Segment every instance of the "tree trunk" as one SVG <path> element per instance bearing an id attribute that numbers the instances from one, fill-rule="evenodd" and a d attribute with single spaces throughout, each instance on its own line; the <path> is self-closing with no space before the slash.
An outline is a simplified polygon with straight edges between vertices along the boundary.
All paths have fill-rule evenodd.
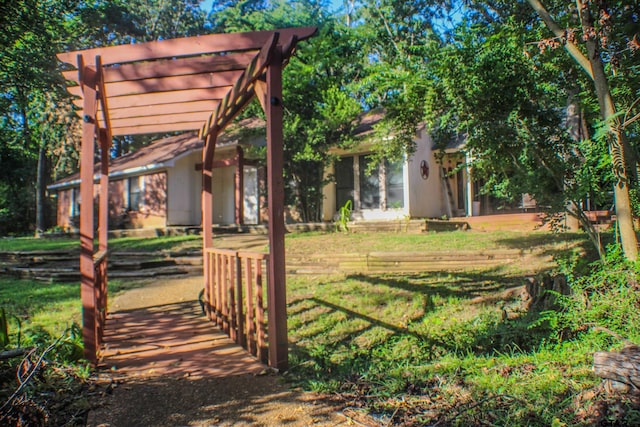
<path id="1" fill-rule="evenodd" d="M 598 352 L 594 353 L 594 373 L 598 376 L 604 379 L 623 384 L 627 387 L 640 392 L 640 348 L 636 346 L 629 346 L 618 352 Z"/>
<path id="2" fill-rule="evenodd" d="M 637 238 L 634 231 L 629 192 L 629 177 L 627 173 L 627 161 L 633 158 L 632 153 L 627 153 L 628 147 L 618 121 L 615 117 L 615 107 L 602 61 L 597 49 L 596 34 L 593 28 L 593 19 L 590 13 L 589 6 L 584 0 L 578 0 L 583 33 L 591 36 L 586 41 L 588 55 L 586 56 L 570 41 L 565 41 L 564 46 L 568 53 L 594 82 L 603 120 L 609 125 L 611 130 L 608 136 L 608 145 L 613 161 L 614 173 L 618 180 L 614 188 L 616 214 L 623 250 L 626 258 L 630 260 L 637 260 Z M 539 0 L 526 0 L 555 35 L 564 40 L 565 36 L 564 30 L 553 19 Z"/>
<path id="3" fill-rule="evenodd" d="M 619 119 L 615 117 L 616 110 L 595 38 L 593 19 L 587 3 L 581 9 L 580 15 L 583 33 L 591 35 L 586 41 L 587 52 L 602 118 L 610 130 L 608 134 L 608 144 L 613 163 L 613 171 L 617 181 L 614 186 L 615 208 L 623 251 L 628 260 L 637 260 L 637 239 L 633 225 L 633 220 L 629 192 L 629 179 L 627 162 L 632 156 L 625 147 L 624 135 L 620 129 Z"/>
<path id="4" fill-rule="evenodd" d="M 36 237 L 41 236 L 47 228 L 46 201 L 46 151 L 44 146 L 41 142 L 38 155 L 36 191 L 36 229 L 35 233 Z"/>

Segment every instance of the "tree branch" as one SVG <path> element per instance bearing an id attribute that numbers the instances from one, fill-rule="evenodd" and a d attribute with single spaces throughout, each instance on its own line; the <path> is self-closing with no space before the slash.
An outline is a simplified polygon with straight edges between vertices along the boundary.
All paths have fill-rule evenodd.
<path id="1" fill-rule="evenodd" d="M 592 80 L 594 79 L 593 74 L 589 60 L 575 44 L 566 40 L 565 31 L 555 22 L 542 3 L 538 0 L 527 0 L 528 3 L 545 23 L 550 30 L 554 33 L 554 35 L 562 39 L 564 47 L 570 55 L 586 73 Z"/>

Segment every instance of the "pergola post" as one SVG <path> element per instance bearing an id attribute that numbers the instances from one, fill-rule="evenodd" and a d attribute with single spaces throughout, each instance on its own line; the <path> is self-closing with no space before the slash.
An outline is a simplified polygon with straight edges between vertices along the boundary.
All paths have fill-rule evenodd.
<path id="1" fill-rule="evenodd" d="M 209 294 L 211 287 L 210 281 L 211 279 L 210 265 L 208 261 L 207 249 L 213 248 L 213 232 L 212 228 L 213 220 L 212 172 L 213 166 L 212 157 L 207 161 L 207 149 L 212 143 L 211 149 L 215 151 L 215 145 L 217 136 L 217 132 L 212 132 L 205 138 L 205 142 L 202 153 L 202 196 L 201 205 L 202 216 L 201 221 L 202 225 L 203 245 L 203 255 L 204 259 L 203 266 L 203 287 L 205 291 L 206 300 L 209 301 L 211 296 Z"/>
<path id="2" fill-rule="evenodd" d="M 213 204 L 212 187 L 213 155 L 211 159 L 207 159 L 207 155 L 208 147 L 212 146 L 210 150 L 214 150 L 217 137 L 217 133 L 212 131 L 206 138 L 202 154 L 203 158 L 202 181 L 202 217 L 203 239 L 203 249 L 212 248 L 213 236 L 212 226 L 213 222 Z"/>
<path id="3" fill-rule="evenodd" d="M 94 158 L 95 150 L 94 145 L 96 132 L 97 90 L 97 75 L 96 70 L 84 65 L 81 55 L 78 59 L 78 66 L 83 94 L 83 114 L 80 168 L 80 195 L 81 199 L 80 214 L 80 244 L 81 248 L 80 261 L 84 353 L 84 357 L 94 364 L 97 358 L 98 338 L 96 318 L 95 279 L 95 272 L 93 259 L 94 249 L 94 206 L 93 202 L 94 188 Z"/>
<path id="4" fill-rule="evenodd" d="M 283 133 L 282 76 L 282 46 L 276 46 L 269 66 L 266 72 L 266 99 L 264 103 L 267 121 L 267 174 L 268 192 L 269 238 L 270 254 L 268 264 L 268 299 L 270 306 L 268 317 L 269 365 L 282 371 L 288 369 L 288 346 L 286 302 L 285 252 L 284 237 L 285 230 L 284 223 Z"/>
<path id="5" fill-rule="evenodd" d="M 106 251 L 108 247 L 108 222 L 109 214 L 108 210 L 109 176 L 109 160 L 110 154 L 109 152 L 111 143 L 108 131 L 107 129 L 100 129 L 99 135 L 100 149 L 100 178 L 99 201 L 98 228 L 98 233 L 99 251 Z"/>
<path id="6" fill-rule="evenodd" d="M 236 148 L 236 167 L 234 183 L 235 193 L 235 221 L 237 225 L 244 225 L 244 157 L 242 148 L 238 145 Z"/>

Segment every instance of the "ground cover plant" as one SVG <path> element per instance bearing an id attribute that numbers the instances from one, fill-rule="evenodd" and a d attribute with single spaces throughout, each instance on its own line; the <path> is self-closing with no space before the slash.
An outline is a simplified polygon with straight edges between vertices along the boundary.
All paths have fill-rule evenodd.
<path id="1" fill-rule="evenodd" d="M 0 353 L 23 348 L 24 353 L 12 358 L 3 358 L 0 362 L 0 425 L 57 425 L 83 426 L 90 406 L 89 400 L 95 391 L 90 375 L 90 368 L 82 359 L 81 316 L 81 303 L 78 283 L 47 282 L 0 277 L 0 318 L 6 319 L 6 340 L 0 343 Z M 110 281 L 110 290 L 115 293 L 136 285 L 128 282 Z"/>
<path id="2" fill-rule="evenodd" d="M 639 403 L 624 395 L 608 395 L 592 372 L 593 351 L 620 349 L 625 340 L 639 343 L 637 266 L 624 262 L 615 249 L 604 263 L 590 264 L 589 245 L 584 235 L 512 232 L 479 233 L 458 231 L 415 235 L 395 233 L 310 233 L 287 235 L 287 256 L 311 259 L 329 253 L 468 251 L 484 252 L 514 250 L 524 254 L 534 252 L 542 258 L 553 257 L 559 261 L 553 274 L 565 274 L 577 297 L 559 295 L 554 309 L 528 310 L 523 287 L 532 270 L 549 263 L 524 266 L 515 263 L 474 270 L 407 274 L 345 274 L 318 276 L 290 275 L 287 282 L 291 349 L 289 370 L 285 377 L 307 389 L 335 394 L 343 401 L 345 415 L 355 418 L 366 417 L 383 425 L 605 425 L 632 425 L 640 423 Z M 47 384 L 68 391 L 67 396 L 90 396 L 89 370 L 77 358 L 80 342 L 77 326 L 81 316 L 78 283 L 34 282 L 0 277 L 0 304 L 8 314 L 11 346 L 15 346 L 19 329 L 22 343 L 41 341 L 40 352 L 61 335 L 68 351 L 60 357 L 49 355 L 53 369 L 44 375 Z M 88 407 L 84 398 L 59 402 L 52 398 L 51 390 L 38 383 L 27 394 L 44 398 L 24 407 L 24 416 L 48 414 L 50 422 L 64 415 L 80 425 Z M 201 246 L 200 236 L 111 239 L 110 249 L 125 251 L 169 251 L 196 250 Z M 0 405 L 15 388 L 15 364 L 3 363 Z M 19 250 L 38 250 L 38 240 L 17 239 Z M 138 284 L 110 281 L 112 293 Z M 225 245 L 224 237 L 216 235 L 216 244 Z"/>
<path id="3" fill-rule="evenodd" d="M 336 393 L 355 417 L 366 416 L 383 425 L 419 426 L 424 425 L 640 425 L 640 400 L 634 396 L 607 394 L 592 371 L 593 352 L 620 348 L 626 340 L 640 344 L 640 294 L 637 282 L 637 266 L 623 261 L 618 251 L 604 262 L 589 265 L 575 257 L 556 272 L 567 275 L 573 293 L 569 296 L 558 296 L 555 308 L 544 310 L 527 310 L 525 279 L 517 270 L 500 268 L 451 273 L 337 275 L 311 278 L 301 276 L 288 278 L 289 326 L 292 349 L 290 378 L 313 390 Z"/>

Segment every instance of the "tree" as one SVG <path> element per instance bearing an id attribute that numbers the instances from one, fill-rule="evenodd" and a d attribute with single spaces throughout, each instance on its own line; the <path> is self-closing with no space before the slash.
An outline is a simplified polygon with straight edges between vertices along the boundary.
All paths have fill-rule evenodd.
<path id="1" fill-rule="evenodd" d="M 637 260 L 637 239 L 633 226 L 629 187 L 633 182 L 632 176 L 637 167 L 636 156 L 626 139 L 625 130 L 617 113 L 605 67 L 603 56 L 609 45 L 607 38 L 613 31 L 611 12 L 604 2 L 593 3 L 583 0 L 577 1 L 578 9 L 576 14 L 564 13 L 565 16 L 577 15 L 579 22 L 568 27 L 568 32 L 559 26 L 539 0 L 527 0 L 530 5 L 564 46 L 568 53 L 589 77 L 593 81 L 602 119 L 607 130 L 605 134 L 612 159 L 613 171 L 617 181 L 614 186 L 616 212 L 623 251 L 628 260 Z M 631 32 L 623 35 L 630 42 L 637 37 L 638 25 Z M 584 41 L 586 54 L 575 44 L 580 38 Z M 576 37 L 572 32 L 581 30 L 582 37 Z M 600 17 L 597 25 L 594 19 L 594 15 Z M 615 69 L 615 64 L 607 63 Z M 609 59 L 616 57 L 610 54 Z M 600 51 L 603 46 L 605 52 Z"/>
<path id="2" fill-rule="evenodd" d="M 297 206 L 304 221 L 316 221 L 320 219 L 322 202 L 323 170 L 327 162 L 331 160 L 327 150 L 350 134 L 361 108 L 353 93 L 353 84 L 361 74 L 361 40 L 358 33 L 339 22 L 327 12 L 327 1 L 304 0 L 267 2 L 258 0 L 247 0 L 234 3 L 224 2 L 215 3 L 210 18 L 214 32 L 246 31 L 274 29 L 292 26 L 319 26 L 319 35 L 300 46 L 283 73 L 284 124 L 283 122 L 285 167 L 284 171 L 288 203 Z M 262 114 L 258 108 L 250 109 L 247 114 Z"/>
<path id="3" fill-rule="evenodd" d="M 602 151 L 600 141 L 573 139 L 564 111 L 570 98 L 580 100 L 581 117 L 591 119 L 591 92 L 571 62 L 544 49 L 560 44 L 557 39 L 548 39 L 531 8 L 524 2 L 484 1 L 451 2 L 447 8 L 428 0 L 405 2 L 390 0 L 363 1 L 357 22 L 369 35 L 366 45 L 370 61 L 363 86 L 363 93 L 370 107 L 381 105 L 388 109 L 387 125 L 398 137 L 381 148 L 381 157 L 411 151 L 410 135 L 402 135 L 402 129 L 411 131 L 420 120 L 426 119 L 434 136 L 443 144 L 456 134 L 466 135 L 468 148 L 472 150 L 474 175 L 486 178 L 485 190 L 502 197 L 511 198 L 523 192 L 533 193 L 540 204 L 562 211 L 572 205 L 569 213 L 579 218 L 587 229 L 592 226 L 581 208 L 581 200 L 589 193 L 599 192 L 615 174 L 603 171 L 602 164 L 612 164 L 617 177 L 626 170 L 636 170 L 620 160 L 621 149 L 612 151 L 614 162 L 610 163 L 608 153 Z M 634 51 L 633 32 L 611 24 L 610 14 L 599 12 L 608 38 L 600 38 L 599 43 L 608 45 L 608 65 L 613 69 L 630 64 L 620 52 Z M 623 194 L 634 181 L 617 180 L 616 197 L 625 252 L 633 259 L 636 247 L 629 207 Z M 638 79 L 633 72 L 619 72 L 617 90 L 627 101 L 637 95 Z M 615 10 L 629 26 L 637 26 L 632 9 L 621 2 Z M 620 145 L 628 157 L 634 153 L 622 137 Z M 598 248 L 601 244 L 593 228 L 590 236 Z M 563 4 L 558 7 L 564 17 L 572 17 Z M 558 40 L 565 40 L 574 33 L 571 26 L 563 25 L 571 29 Z M 597 129 L 597 124 L 590 120 L 584 128 Z M 603 56 L 591 55 L 601 62 Z M 535 53 L 535 44 L 543 48 Z M 613 137 L 624 133 L 609 132 Z M 592 67 L 588 60 L 582 66 Z"/>
<path id="4" fill-rule="evenodd" d="M 199 0 L 176 0 L 157 2 L 142 0 L 126 1 L 122 0 L 85 2 L 80 0 L 17 0 L 0 4 L 0 118 L 0 165 L 3 169 L 0 175 L 0 234 L 25 232 L 32 229 L 38 234 L 47 228 L 47 207 L 46 186 L 50 179 L 77 170 L 77 153 L 74 135 L 78 130 L 78 120 L 72 112 L 70 97 L 66 91 L 55 54 L 61 51 L 132 42 L 193 35 L 206 32 L 205 15 L 199 8 Z M 141 138 L 123 142 L 136 144 L 148 142 L 149 138 Z"/>
<path id="5" fill-rule="evenodd" d="M 27 209 L 12 201 L 15 210 L 11 214 L 25 214 L 18 222 L 4 231 L 18 231 L 34 220 L 36 235 L 47 228 L 46 195 L 46 186 L 49 168 L 46 155 L 52 148 L 66 142 L 67 138 L 57 138 L 68 129 L 67 125 L 56 118 L 56 114 L 49 114 L 56 105 L 64 105 L 61 74 L 57 71 L 55 54 L 61 46 L 60 40 L 65 39 L 65 14 L 74 3 L 70 1 L 53 1 L 24 0 L 2 4 L 2 33 L 0 37 L 0 77 L 3 100 L 1 113 L 2 117 L 3 138 L 1 142 L 14 158 L 20 158 L 19 168 L 8 174 L 4 186 L 12 191 L 22 190 L 27 196 L 18 198 L 30 202 L 35 200 L 36 210 Z M 33 173 L 21 168 L 33 164 Z"/>

